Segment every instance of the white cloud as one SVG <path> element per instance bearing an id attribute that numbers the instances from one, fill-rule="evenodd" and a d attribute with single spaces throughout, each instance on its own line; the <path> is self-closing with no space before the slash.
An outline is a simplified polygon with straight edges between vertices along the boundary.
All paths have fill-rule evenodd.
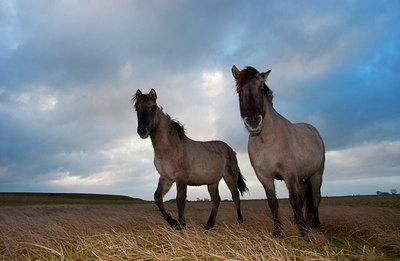
<path id="1" fill-rule="evenodd" d="M 77 186 L 81 187 L 90 186 L 99 186 L 101 187 L 114 185 L 118 180 L 118 176 L 114 173 L 110 172 L 101 172 L 92 174 L 88 176 L 84 177 L 80 175 L 74 175 L 67 171 L 63 171 L 61 172 L 56 172 L 51 175 L 56 177 L 46 183 L 48 183 L 64 187 L 72 187 Z"/>
<path id="2" fill-rule="evenodd" d="M 15 97 L 15 99 L 16 101 L 23 104 L 27 104 L 31 99 L 31 94 L 27 92 L 23 92 L 19 94 Z"/>
<path id="3" fill-rule="evenodd" d="M 343 168 L 344 170 L 349 169 L 359 170 L 366 169 L 370 170 L 373 169 L 394 169 L 392 168 L 400 169 L 398 160 L 400 157 L 400 141 L 384 141 L 379 143 L 366 144 L 358 147 L 350 148 L 342 150 L 331 151 L 327 152 L 327 159 L 330 164 L 339 167 Z"/>
<path id="4" fill-rule="evenodd" d="M 120 73 L 122 81 L 125 82 L 131 79 L 133 72 L 133 68 L 132 63 L 133 62 L 129 61 L 120 69 Z"/>
<path id="5" fill-rule="evenodd" d="M 58 102 L 58 100 L 53 96 L 44 96 L 40 97 L 41 102 L 40 109 L 42 111 L 46 111 L 54 109 Z"/>
<path id="6" fill-rule="evenodd" d="M 145 139 L 141 139 L 135 132 L 133 135 L 117 141 L 114 141 L 108 149 L 100 150 L 100 153 L 106 156 L 109 160 L 114 161 L 122 161 L 129 162 L 136 161 L 148 163 L 152 163 L 154 154 L 150 138 Z"/>
<path id="7" fill-rule="evenodd" d="M 58 102 L 58 100 L 52 92 L 51 87 L 39 85 L 40 86 L 25 86 L 26 91 L 16 92 L 12 93 L 11 97 L 15 102 L 21 106 L 22 110 L 14 109 L 12 113 L 19 114 L 25 114 L 20 116 L 26 116 L 35 112 L 42 112 L 49 111 L 55 108 Z"/>
<path id="8" fill-rule="evenodd" d="M 219 95 L 223 92 L 225 83 L 224 74 L 220 71 L 217 71 L 213 72 L 203 72 L 202 77 L 202 86 L 204 90 L 205 95 L 209 96 L 210 97 L 215 97 Z"/>

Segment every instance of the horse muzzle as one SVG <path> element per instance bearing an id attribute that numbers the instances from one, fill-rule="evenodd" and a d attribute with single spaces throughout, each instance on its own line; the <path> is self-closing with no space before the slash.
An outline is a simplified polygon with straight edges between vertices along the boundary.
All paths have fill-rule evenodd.
<path id="1" fill-rule="evenodd" d="M 246 128 L 252 136 L 260 134 L 262 129 L 263 118 L 262 115 L 258 115 L 257 117 L 253 118 L 249 117 L 245 117 L 244 120 L 245 126 Z"/>
<path id="2" fill-rule="evenodd" d="M 138 127 L 137 130 L 138 135 L 143 139 L 144 139 L 148 138 L 149 134 L 149 132 L 147 128 L 144 128 Z"/>

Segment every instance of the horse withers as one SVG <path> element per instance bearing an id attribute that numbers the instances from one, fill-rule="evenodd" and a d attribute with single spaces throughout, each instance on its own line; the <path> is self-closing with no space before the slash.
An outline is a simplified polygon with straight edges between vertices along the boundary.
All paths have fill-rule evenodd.
<path id="1" fill-rule="evenodd" d="M 154 195 L 154 199 L 165 220 L 172 226 L 178 229 L 185 227 L 184 211 L 188 184 L 194 186 L 207 185 L 212 203 L 212 210 L 205 228 L 208 229 L 214 226 L 219 205 L 221 200 L 219 195 L 218 188 L 219 181 L 223 178 L 227 185 L 230 191 L 237 210 L 238 223 L 242 223 L 243 219 L 240 208 L 239 191 L 242 195 L 247 189 L 244 179 L 239 168 L 235 152 L 225 143 L 221 141 L 215 141 L 203 142 L 195 141 L 187 137 L 183 126 L 178 122 L 171 119 L 157 104 L 157 94 L 153 88 L 148 94 L 144 94 L 138 89 L 132 100 L 134 107 L 137 112 L 138 125 L 137 132 L 141 138 L 145 139 L 150 136 L 154 151 L 154 164 L 157 170 L 160 175 L 157 189 Z M 163 198 L 175 181 L 177 192 L 177 204 L 179 218 L 177 222 L 164 207 Z"/>
<path id="2" fill-rule="evenodd" d="M 282 226 L 278 212 L 278 201 L 276 197 L 274 179 L 284 180 L 289 192 L 289 198 L 301 236 L 307 236 L 309 225 L 316 230 L 320 225 L 318 210 L 321 197 L 320 190 L 324 168 L 325 150 L 323 141 L 317 130 L 313 126 L 303 123 L 293 124 L 274 110 L 272 101 L 273 97 L 272 92 L 265 83 L 271 71 L 259 73 L 254 67 L 247 67 L 241 71 L 233 66 L 232 73 L 236 81 L 236 90 L 239 96 L 240 112 L 245 126 L 249 133 L 248 150 L 251 163 L 257 176 L 265 190 L 274 221 L 274 237 L 280 237 Z M 302 211 L 304 201 L 306 201 L 306 221 Z"/>

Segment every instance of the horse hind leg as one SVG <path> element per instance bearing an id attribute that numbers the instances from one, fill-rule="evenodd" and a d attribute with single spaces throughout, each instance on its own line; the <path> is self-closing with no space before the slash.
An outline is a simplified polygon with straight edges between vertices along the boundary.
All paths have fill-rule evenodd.
<path id="1" fill-rule="evenodd" d="M 319 206 L 321 199 L 321 194 L 320 190 L 322 183 L 322 176 L 323 170 L 318 172 L 310 178 L 310 186 L 311 186 L 309 194 L 312 199 L 312 206 L 313 204 L 312 211 L 313 209 L 312 217 L 312 221 L 310 217 L 310 220 L 312 229 L 316 229 L 315 230 L 319 229 L 320 225 L 319 212 Z"/>
<path id="2" fill-rule="evenodd" d="M 207 230 L 214 227 L 215 222 L 219 206 L 221 200 L 220 197 L 218 189 L 218 182 L 213 184 L 208 185 L 208 190 L 211 198 L 212 204 L 212 210 L 209 217 L 207 224 L 205 225 L 205 229 L 207 229 Z"/>
<path id="3" fill-rule="evenodd" d="M 302 201 L 305 202 L 305 211 L 306 221 L 307 225 L 311 225 L 314 214 L 314 205 L 312 192 L 311 187 L 311 183 L 309 178 L 308 178 L 304 181 L 302 181 L 300 182 L 301 192 Z"/>

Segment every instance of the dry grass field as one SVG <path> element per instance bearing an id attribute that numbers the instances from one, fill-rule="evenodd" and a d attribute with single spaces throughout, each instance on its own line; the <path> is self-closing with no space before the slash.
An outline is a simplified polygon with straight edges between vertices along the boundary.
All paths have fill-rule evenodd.
<path id="1" fill-rule="evenodd" d="M 215 228 L 209 231 L 202 229 L 208 218 L 211 202 L 188 203 L 186 209 L 187 229 L 180 232 L 176 231 L 168 226 L 154 204 L 129 204 L 125 205 L 105 204 L 82 204 L 7 206 L 0 207 L 0 260 L 400 260 L 400 196 L 375 197 L 323 198 L 320 211 L 321 221 L 321 231 L 311 233 L 311 241 L 307 242 L 298 237 L 297 227 L 294 223 L 290 206 L 281 200 L 280 211 L 284 226 L 284 233 L 280 239 L 272 239 L 271 234 L 273 225 L 266 201 L 242 201 L 244 223 L 240 225 L 236 223 L 236 212 L 232 202 L 222 202 L 219 211 Z M 176 217 L 176 206 L 170 202 L 167 207 Z M 390 207 L 379 207 L 388 203 Z"/>

